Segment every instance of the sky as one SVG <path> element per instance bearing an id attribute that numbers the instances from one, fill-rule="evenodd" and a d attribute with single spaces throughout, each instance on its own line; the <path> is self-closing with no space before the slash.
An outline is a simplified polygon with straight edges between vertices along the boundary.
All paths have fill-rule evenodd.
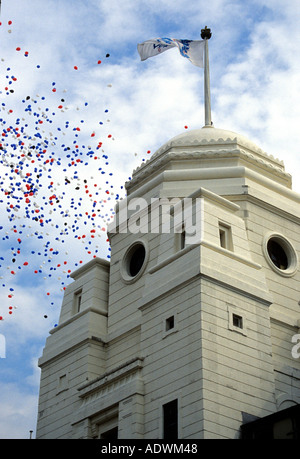
<path id="1" fill-rule="evenodd" d="M 204 126 L 203 70 L 191 64 L 174 49 L 142 62 L 137 51 L 137 44 L 149 39 L 163 37 L 197 40 L 206 24 L 212 31 L 209 47 L 212 119 L 215 127 L 243 134 L 269 154 L 284 161 L 286 171 L 293 175 L 293 190 L 300 192 L 299 126 L 300 122 L 300 0 L 193 0 L 176 2 L 169 0 L 2 0 L 0 19 L 0 348 L 0 380 L 1 394 L 0 439 L 29 439 L 31 429 L 35 439 L 40 373 L 38 365 L 49 331 L 58 323 L 64 288 L 72 281 L 70 273 L 96 256 L 110 260 L 110 250 L 106 234 L 107 224 L 112 220 L 116 202 L 125 195 L 124 185 L 135 169 L 169 139 L 187 130 L 200 128 Z"/>

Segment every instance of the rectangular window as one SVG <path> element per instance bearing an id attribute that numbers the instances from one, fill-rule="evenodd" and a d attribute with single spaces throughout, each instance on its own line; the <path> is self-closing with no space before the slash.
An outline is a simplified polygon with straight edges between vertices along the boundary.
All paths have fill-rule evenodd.
<path id="1" fill-rule="evenodd" d="M 163 405 L 163 438 L 169 440 L 173 440 L 178 439 L 178 401 L 177 399 Z"/>
<path id="2" fill-rule="evenodd" d="M 75 293 L 74 302 L 74 309 L 75 313 L 76 313 L 80 312 L 81 308 L 82 298 L 82 290 L 79 291 Z"/>
<path id="3" fill-rule="evenodd" d="M 67 390 L 68 388 L 68 374 L 62 374 L 58 376 L 57 385 L 57 389 L 56 394 L 58 394 L 62 392 Z"/>
<path id="4" fill-rule="evenodd" d="M 105 432 L 101 433 L 100 438 L 103 439 L 110 440 L 114 440 L 118 439 L 118 428 L 117 426 Z"/>
<path id="5" fill-rule="evenodd" d="M 180 248 L 181 250 L 185 248 L 186 234 L 185 229 L 184 231 L 184 227 L 183 229 L 180 236 Z"/>
<path id="6" fill-rule="evenodd" d="M 162 339 L 163 339 L 177 332 L 178 330 L 178 316 L 177 318 L 178 311 L 176 310 L 175 309 L 174 314 L 170 315 L 170 316 L 166 314 L 163 318 L 162 316 L 162 323 L 161 321 L 162 326 L 161 331 L 162 329 Z"/>
<path id="7" fill-rule="evenodd" d="M 66 386 L 67 376 L 66 374 L 59 377 L 59 388 L 62 389 L 60 388 L 65 388 Z"/>
<path id="8" fill-rule="evenodd" d="M 232 240 L 231 227 L 226 225 L 222 223 L 219 223 L 219 234 L 220 246 L 225 249 L 229 250 L 233 250 Z"/>
<path id="9" fill-rule="evenodd" d="M 227 305 L 228 311 L 228 326 L 229 330 L 233 331 L 242 335 L 247 336 L 248 332 L 247 331 L 247 316 L 245 311 L 239 307 L 234 306 L 234 305 L 229 304 Z"/>
<path id="10" fill-rule="evenodd" d="M 174 328 L 175 322 L 174 316 L 172 316 L 166 319 L 166 325 L 165 330 L 168 331 Z"/>
<path id="11" fill-rule="evenodd" d="M 242 317 L 238 315 L 233 313 L 232 318 L 232 322 L 233 326 L 234 326 L 238 328 L 243 329 L 243 319 Z"/>
<path id="12" fill-rule="evenodd" d="M 224 229 L 220 228 L 219 227 L 219 231 L 220 243 L 221 247 L 226 248 L 226 231 Z"/>

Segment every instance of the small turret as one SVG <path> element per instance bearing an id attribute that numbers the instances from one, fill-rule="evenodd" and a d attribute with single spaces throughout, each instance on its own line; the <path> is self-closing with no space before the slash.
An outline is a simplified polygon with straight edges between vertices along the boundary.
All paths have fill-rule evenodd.
<path id="1" fill-rule="evenodd" d="M 44 349 L 43 354 L 39 361 L 41 372 L 37 438 L 66 438 L 71 436 L 72 414 L 74 408 L 79 402 L 77 394 L 78 383 L 83 384 L 101 375 L 105 370 L 106 361 L 105 356 L 105 349 L 107 326 L 108 283 L 109 275 L 109 263 L 105 260 L 97 258 L 75 271 L 72 275 L 74 282 L 66 288 L 58 326 L 51 330 Z"/>

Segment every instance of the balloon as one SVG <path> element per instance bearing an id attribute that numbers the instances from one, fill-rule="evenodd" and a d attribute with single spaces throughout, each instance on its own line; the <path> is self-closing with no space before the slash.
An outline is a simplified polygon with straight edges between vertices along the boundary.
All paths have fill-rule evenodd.
<path id="1" fill-rule="evenodd" d="M 114 217 L 114 201 L 120 198 L 119 193 L 113 193 L 110 179 L 113 175 L 109 168 L 109 155 L 104 149 L 109 146 L 109 139 L 114 140 L 113 135 L 99 132 L 104 126 L 103 121 L 97 121 L 97 125 L 88 126 L 89 115 L 88 110 L 93 107 L 94 100 L 78 100 L 78 106 L 72 109 L 72 100 L 68 101 L 66 89 L 61 90 L 59 81 L 47 81 L 45 77 L 39 94 L 22 94 L 22 75 L 13 74 L 12 66 L 7 66 L 7 71 L 2 96 L 0 116 L 0 201 L 3 223 L 0 227 L 3 247 L 0 266 L 8 269 L 4 271 L 2 288 L 11 288 L 7 301 L 13 301 L 13 289 L 10 284 L 26 286 L 29 275 L 35 274 L 36 285 L 43 286 L 46 299 L 52 297 L 51 306 L 55 304 L 52 293 L 46 283 L 49 278 L 57 276 L 63 291 L 70 276 L 75 267 L 97 256 L 98 248 L 96 241 L 106 229 L 106 224 Z M 38 64 L 30 63 L 31 59 L 27 59 L 25 64 L 30 66 L 33 73 L 42 67 Z M 64 259 L 64 248 L 67 244 L 72 247 L 72 255 Z M 14 59 L 23 59 L 29 56 L 29 50 L 14 55 Z M 97 173 L 97 180 L 90 176 L 91 166 Z M 77 114 L 78 109 L 83 113 L 80 121 Z M 74 261 L 73 253 L 77 254 L 79 262 Z M 23 50 L 21 45 L 13 48 L 17 51 Z M 94 59 L 94 64 L 102 64 L 101 60 Z M 71 108 L 67 120 L 68 102 Z M 105 257 L 110 258 L 109 246 Z M 108 113 L 109 109 L 105 108 L 103 113 Z M 13 262 L 14 269 L 8 267 Z M 18 84 L 18 92 L 14 91 Z M 13 311 L 13 306 L 8 311 Z"/>

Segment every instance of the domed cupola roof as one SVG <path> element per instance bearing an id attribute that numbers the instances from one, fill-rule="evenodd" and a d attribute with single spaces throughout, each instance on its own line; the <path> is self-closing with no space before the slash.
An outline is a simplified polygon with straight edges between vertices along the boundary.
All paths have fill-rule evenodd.
<path id="1" fill-rule="evenodd" d="M 219 128 L 204 127 L 201 129 L 196 129 L 187 131 L 172 138 L 156 151 L 152 157 L 152 160 L 165 153 L 172 148 L 195 147 L 208 147 L 210 146 L 220 148 L 228 148 L 229 146 L 242 146 L 263 156 L 266 156 L 257 145 L 244 136 L 228 130 L 219 129 Z"/>
<path id="2" fill-rule="evenodd" d="M 145 181 L 163 171 L 177 169 L 193 169 L 235 167 L 241 166 L 246 167 L 255 171 L 290 188 L 291 188 L 291 176 L 286 173 L 283 162 L 266 153 L 253 142 L 244 136 L 228 130 L 205 126 L 204 128 L 187 131 L 174 137 L 165 143 L 154 153 L 150 159 L 133 171 L 132 179 L 126 186 L 128 191 L 134 189 Z"/>

